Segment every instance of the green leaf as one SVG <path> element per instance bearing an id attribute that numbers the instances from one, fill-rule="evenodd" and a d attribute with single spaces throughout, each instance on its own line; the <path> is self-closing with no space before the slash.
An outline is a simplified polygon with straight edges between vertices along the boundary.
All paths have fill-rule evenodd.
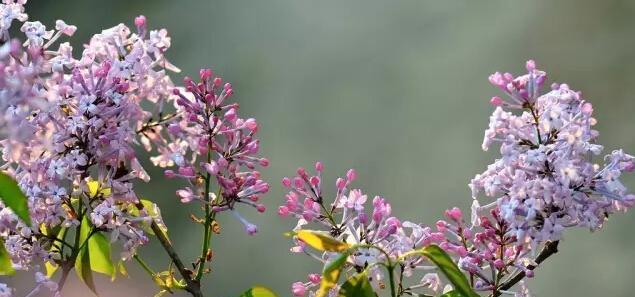
<path id="1" fill-rule="evenodd" d="M 367 271 L 355 275 L 347 280 L 341 287 L 339 292 L 338 297 L 377 297 L 368 279 Z"/>
<path id="2" fill-rule="evenodd" d="M 323 297 L 328 296 L 329 290 L 333 288 L 337 283 L 339 279 L 341 272 L 348 257 L 350 253 L 346 252 L 341 254 L 327 265 L 323 270 L 322 277 L 319 289 L 315 297 Z"/>
<path id="3" fill-rule="evenodd" d="M 11 275 L 15 274 L 15 271 L 13 267 L 12 262 L 4 244 L 4 241 L 0 239 L 0 275 Z"/>
<path id="4" fill-rule="evenodd" d="M 19 187 L 17 183 L 13 178 L 6 174 L 0 171 L 0 198 L 6 206 L 10 208 L 23 222 L 29 226 L 31 226 L 31 222 L 29 214 L 28 205 L 28 200 Z"/>
<path id="5" fill-rule="evenodd" d="M 479 297 L 479 295 L 473 291 L 467 279 L 449 256 L 439 247 L 435 245 L 431 245 L 416 251 L 412 254 L 420 254 L 426 257 L 436 265 L 443 273 L 446 277 L 454 286 L 456 293 L 460 293 L 460 295 L 448 295 L 452 297 L 456 296 L 469 297 Z"/>
<path id="6" fill-rule="evenodd" d="M 264 287 L 258 286 L 254 286 L 256 287 L 251 288 L 240 295 L 239 297 L 277 297 L 277 295 L 270 290 Z"/>
<path id="7" fill-rule="evenodd" d="M 80 231 L 80 243 L 82 247 L 79 252 L 75 264 L 75 269 L 78 277 L 97 295 L 92 273 L 93 271 L 107 275 L 112 278 L 116 275 L 116 271 L 111 259 L 110 252 L 110 243 L 104 234 L 100 232 L 94 232 L 92 225 L 85 215 L 81 222 Z"/>
<path id="8" fill-rule="evenodd" d="M 347 243 L 342 242 L 329 236 L 319 232 L 310 230 L 300 230 L 296 232 L 296 236 L 301 240 L 310 246 L 318 250 L 323 251 L 338 252 L 342 252 L 346 250 L 350 247 Z"/>
<path id="9" fill-rule="evenodd" d="M 93 271 L 107 275 L 111 277 L 116 277 L 116 270 L 114 265 L 111 259 L 110 246 L 110 242 L 103 233 L 99 232 L 92 235 L 88 240 L 88 248 L 90 255 L 90 266 Z"/>
<path id="10" fill-rule="evenodd" d="M 82 248 L 79 252 L 75 261 L 75 270 L 78 277 L 96 296 L 97 293 L 94 282 L 91 268 L 90 267 L 90 259 L 89 250 L 86 248 Z"/>
<path id="11" fill-rule="evenodd" d="M 441 297 L 462 297 L 466 296 L 458 292 L 453 290 L 454 291 L 450 291 L 440 296 Z"/>

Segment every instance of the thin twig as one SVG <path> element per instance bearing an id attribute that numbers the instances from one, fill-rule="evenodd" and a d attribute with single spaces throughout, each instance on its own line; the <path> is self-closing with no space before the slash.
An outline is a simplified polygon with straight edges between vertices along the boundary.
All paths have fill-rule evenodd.
<path id="1" fill-rule="evenodd" d="M 535 261 L 536 265 L 528 265 L 527 269 L 533 270 L 541 263 L 552 255 L 558 252 L 558 247 L 559 241 L 548 241 L 543 249 L 539 254 L 534 261 Z M 526 272 L 522 271 L 510 279 L 499 286 L 497 292 L 494 293 L 493 296 L 494 297 L 500 296 L 500 290 L 508 290 L 525 277 L 525 273 Z"/>

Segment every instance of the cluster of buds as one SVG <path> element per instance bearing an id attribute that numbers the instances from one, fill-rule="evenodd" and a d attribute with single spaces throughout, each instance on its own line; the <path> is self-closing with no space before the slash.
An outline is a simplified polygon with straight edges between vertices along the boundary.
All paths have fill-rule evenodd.
<path id="1" fill-rule="evenodd" d="M 257 233 L 257 227 L 242 217 L 236 207 L 241 204 L 254 207 L 258 212 L 265 212 L 265 206 L 259 202 L 262 195 L 268 192 L 270 186 L 261 179 L 261 173 L 254 169 L 258 166 L 267 167 L 269 162 L 266 158 L 258 157 L 259 141 L 256 137 L 258 125 L 254 118 L 243 119 L 238 116 L 239 105 L 235 103 L 226 103 L 227 99 L 234 93 L 231 84 L 223 82 L 222 78 L 214 76 L 211 69 L 201 69 L 198 84 L 188 77 L 184 79 L 184 87 L 171 90 L 176 97 L 175 104 L 176 111 L 173 117 L 167 120 L 166 129 L 156 127 L 143 132 L 149 147 L 155 145 L 160 155 L 150 158 L 156 166 L 177 168 L 164 170 L 166 178 L 181 178 L 187 182 L 187 186 L 175 192 L 183 203 L 197 202 L 203 204 L 213 217 L 218 212 L 230 211 L 245 227 L 246 232 L 251 235 Z M 214 180 L 219 188 L 214 192 L 210 191 L 210 184 Z"/>

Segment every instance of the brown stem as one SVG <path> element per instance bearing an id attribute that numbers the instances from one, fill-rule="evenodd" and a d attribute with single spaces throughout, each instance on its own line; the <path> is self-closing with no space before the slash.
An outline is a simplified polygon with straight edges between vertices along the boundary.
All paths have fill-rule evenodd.
<path id="1" fill-rule="evenodd" d="M 545 246 L 539 254 L 534 261 L 535 261 L 536 265 L 528 265 L 527 269 L 533 270 L 541 263 L 552 255 L 558 252 L 558 247 L 559 241 L 548 241 Z M 522 271 L 498 287 L 497 291 L 493 295 L 493 297 L 500 296 L 500 291 L 509 289 L 525 277 L 525 273 L 526 272 Z"/>
<path id="2" fill-rule="evenodd" d="M 192 272 L 186 269 L 183 263 L 178 255 L 174 249 L 170 241 L 165 235 L 157 223 L 153 219 L 151 227 L 157 238 L 170 258 L 185 281 L 187 285 L 186 290 L 191 293 L 195 297 L 203 297 L 202 293 L 200 289 L 200 282 L 192 279 Z"/>
<path id="3" fill-rule="evenodd" d="M 192 271 L 185 268 L 185 266 L 169 240 L 161 228 L 156 222 L 156 220 L 152 219 L 151 228 L 155 235 L 170 258 L 176 267 L 182 277 L 186 283 L 186 290 L 194 297 L 203 297 L 200 287 L 200 282 L 192 278 Z M 140 211 L 144 209 L 144 205 L 140 202 L 135 205 Z"/>
<path id="4" fill-rule="evenodd" d="M 62 269 L 62 273 L 61 277 L 58 282 L 58 292 L 62 293 L 61 292 L 64 286 L 68 276 L 73 267 L 72 262 L 65 262 L 61 264 L 60 264 Z"/>

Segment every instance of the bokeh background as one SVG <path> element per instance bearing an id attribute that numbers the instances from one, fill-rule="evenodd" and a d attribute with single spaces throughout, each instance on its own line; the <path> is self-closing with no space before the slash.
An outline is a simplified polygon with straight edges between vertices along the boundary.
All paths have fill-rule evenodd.
<path id="1" fill-rule="evenodd" d="M 174 77 L 177 82 L 184 74 L 196 74 L 201 66 L 209 66 L 233 84 L 242 113 L 257 118 L 261 124 L 262 153 L 271 159 L 271 166 L 263 173 L 274 186 L 265 201 L 270 211 L 264 215 L 243 212 L 261 228 L 257 236 L 250 238 L 232 217 L 221 215 L 222 234 L 212 239 L 216 257 L 212 279 L 205 282 L 207 296 L 232 297 L 254 284 L 265 284 L 284 296 L 289 296 L 289 284 L 321 269 L 310 259 L 289 254 L 290 241 L 281 234 L 294 226 L 292 221 L 278 218 L 274 213 L 284 194 L 278 180 L 301 166 L 311 166 L 315 159 L 325 161 L 329 183 L 351 166 L 359 170 L 359 186 L 372 195 L 381 194 L 392 201 L 394 213 L 403 218 L 433 224 L 447 207 L 469 207 L 470 193 L 467 184 L 471 177 L 485 168 L 496 156 L 479 148 L 492 109 L 487 100 L 498 91 L 489 85 L 486 77 L 495 70 L 522 72 L 525 60 L 533 57 L 554 81 L 567 82 L 594 102 L 602 142 L 608 151 L 620 147 L 635 152 L 633 87 L 635 80 L 635 2 L 586 0 L 550 1 L 281 1 L 206 1 L 202 0 L 156 1 L 39 0 L 28 4 L 28 14 L 50 26 L 59 18 L 80 28 L 71 40 L 78 54 L 90 35 L 122 22 L 130 25 L 137 14 L 147 15 L 150 27 L 166 27 L 171 34 L 173 45 L 167 56 L 184 71 Z M 541 267 L 530 284 L 536 296 L 631 296 L 635 286 L 635 213 L 613 216 L 603 231 L 591 235 L 586 229 L 567 232 L 560 252 Z M 176 185 L 163 181 L 159 171 L 151 170 L 156 176 L 153 183 L 139 185 L 139 193 L 156 201 L 162 208 L 174 242 L 187 259 L 198 253 L 201 229 L 186 218 L 194 209 L 182 206 L 174 195 Z M 131 263 L 131 279 L 108 280 L 100 277 L 97 285 L 102 296 L 152 296 L 156 291 L 151 280 Z M 141 253 L 156 270 L 168 264 L 162 250 L 154 243 Z M 86 290 L 74 277 L 65 289 L 64 296 L 89 296 Z M 32 277 L 29 273 L 19 278 L 26 288 Z"/>

